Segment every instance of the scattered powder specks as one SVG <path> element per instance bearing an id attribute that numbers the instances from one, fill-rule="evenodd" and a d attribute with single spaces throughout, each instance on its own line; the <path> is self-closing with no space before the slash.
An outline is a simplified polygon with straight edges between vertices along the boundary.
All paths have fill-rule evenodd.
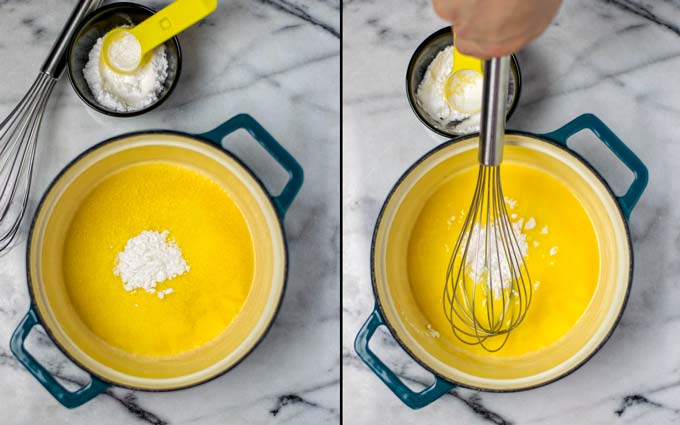
<path id="1" fill-rule="evenodd" d="M 538 247 L 540 245 L 538 241 L 533 241 L 533 245 L 534 247 Z"/>
<path id="2" fill-rule="evenodd" d="M 163 299 L 165 296 L 174 292 L 173 288 L 167 288 L 167 289 L 159 291 L 157 293 L 158 298 Z"/>
<path id="3" fill-rule="evenodd" d="M 431 325 L 432 324 L 428 324 L 427 327 L 428 333 L 434 338 L 438 338 L 440 337 L 440 333 L 434 329 Z"/>
<path id="4" fill-rule="evenodd" d="M 526 229 L 524 230 L 531 230 L 535 228 L 536 226 L 536 222 L 534 218 L 535 217 L 530 217 L 527 221 L 524 228 Z"/>
<path id="5" fill-rule="evenodd" d="M 516 207 L 517 203 L 517 201 L 513 199 L 506 197 L 505 196 L 505 201 L 508 206 L 512 209 L 513 209 Z"/>
<path id="6" fill-rule="evenodd" d="M 541 229 L 541 234 L 548 234 L 548 226 L 547 225 L 545 226 Z"/>
<path id="7" fill-rule="evenodd" d="M 558 251 L 558 247 L 557 246 L 553 246 L 550 250 L 550 256 L 552 256 L 556 255 Z"/>

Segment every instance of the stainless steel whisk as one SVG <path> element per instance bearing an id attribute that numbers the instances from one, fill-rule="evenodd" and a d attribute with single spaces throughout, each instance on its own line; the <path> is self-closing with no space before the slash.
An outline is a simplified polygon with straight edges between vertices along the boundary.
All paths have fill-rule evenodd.
<path id="1" fill-rule="evenodd" d="M 27 93 L 4 121 L 0 125 L 0 255 L 8 248 L 18 232 L 27 207 L 39 129 L 48 99 L 56 82 L 64 70 L 66 63 L 65 55 L 70 41 L 81 20 L 90 12 L 97 8 L 102 0 L 81 0 L 75 8 L 43 65 L 35 81 Z"/>
<path id="2" fill-rule="evenodd" d="M 509 219 L 501 184 L 500 166 L 502 159 L 505 130 L 505 110 L 509 75 L 510 57 L 501 57 L 485 61 L 485 67 L 480 130 L 479 163 L 478 178 L 472 202 L 448 265 L 443 297 L 444 312 L 455 336 L 465 343 L 473 345 L 479 344 L 488 351 L 498 351 L 505 345 L 512 330 L 520 324 L 526 315 L 532 296 L 532 288 L 529 273 L 512 224 Z"/>

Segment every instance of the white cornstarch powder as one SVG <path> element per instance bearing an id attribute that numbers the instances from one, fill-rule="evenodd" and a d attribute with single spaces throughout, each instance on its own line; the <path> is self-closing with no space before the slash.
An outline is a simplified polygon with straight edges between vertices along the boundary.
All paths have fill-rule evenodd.
<path id="1" fill-rule="evenodd" d="M 83 71 L 84 76 L 97 102 L 105 108 L 119 112 L 131 112 L 139 110 L 157 101 L 168 75 L 168 64 L 165 46 L 161 45 L 154 50 L 149 61 L 130 74 L 122 74 L 116 72 L 104 64 L 101 59 L 103 38 L 99 38 L 90 52 L 88 61 Z M 127 38 L 123 37 L 120 42 L 114 42 L 109 50 L 110 56 L 118 51 L 117 58 L 122 62 L 128 62 L 135 59 L 136 52 L 134 43 L 124 42 Z"/>
<path id="2" fill-rule="evenodd" d="M 141 288 L 150 293 L 156 293 L 156 284 L 172 279 L 189 271 L 189 267 L 183 257 L 181 251 L 176 242 L 167 240 L 169 234 L 167 230 L 160 232 L 147 230 L 128 240 L 124 251 L 118 254 L 113 272 L 115 276 L 120 276 L 124 284 L 124 290 L 131 291 Z M 162 291 L 158 291 L 157 296 L 161 299 L 174 291 L 171 287 Z"/>
<path id="3" fill-rule="evenodd" d="M 470 233 L 469 245 L 473 251 L 466 256 L 466 269 L 470 278 L 474 283 L 487 282 L 491 279 L 494 296 L 496 298 L 500 297 L 502 289 L 509 289 L 512 285 L 512 271 L 506 255 L 501 251 L 499 259 L 499 254 L 495 249 L 491 249 L 489 262 L 490 270 L 487 267 L 487 262 L 486 253 L 483 248 L 480 248 L 479 256 L 474 254 L 476 247 L 484 247 L 487 242 L 487 228 L 475 223 Z M 516 249 L 518 248 L 523 259 L 527 256 L 528 250 L 527 235 L 522 232 L 522 219 L 518 222 L 512 223 L 512 227 L 514 232 L 517 243 Z M 487 226 L 490 231 L 489 240 L 493 241 L 496 237 L 496 226 Z"/>
<path id="4" fill-rule="evenodd" d="M 531 230 L 535 228 L 536 226 L 536 222 L 534 218 L 535 217 L 530 217 L 526 223 L 524 229 L 527 230 Z"/>
<path id="5" fill-rule="evenodd" d="M 451 72 L 453 61 L 453 47 L 449 46 L 437 54 L 434 60 L 429 65 L 421 82 L 417 90 L 417 98 L 424 110 L 434 119 L 439 121 L 443 124 L 455 123 L 453 130 L 458 133 L 465 133 L 478 131 L 480 120 L 480 113 L 468 114 L 463 113 L 451 108 L 446 100 L 445 90 L 446 86 L 446 82 Z"/>
<path id="6" fill-rule="evenodd" d="M 470 251 L 465 260 L 465 270 L 470 279 L 477 284 L 488 284 L 490 276 L 494 298 L 500 298 L 502 290 L 511 288 L 513 283 L 512 271 L 508 259 L 503 251 L 498 252 L 492 248 L 489 253 L 489 263 L 487 268 L 487 258 L 483 248 L 488 241 L 496 240 L 496 227 L 491 225 L 487 227 L 475 222 L 469 234 L 469 241 Z M 537 249 L 540 244 L 537 240 L 531 240 L 537 236 L 538 226 L 536 218 L 532 216 L 526 220 L 515 213 L 511 213 L 511 226 L 518 245 L 514 248 L 519 250 L 522 260 L 528 256 L 530 244 Z M 509 210 L 516 210 L 519 201 L 508 197 L 504 197 L 505 202 Z M 558 246 L 553 246 L 549 252 L 550 256 L 557 255 Z M 548 235 L 548 226 L 543 226 L 540 231 L 541 235 Z M 476 255 L 479 246 L 480 253 Z M 487 240 L 487 229 L 489 233 Z M 550 265 L 555 265 L 552 261 Z"/>
<path id="7" fill-rule="evenodd" d="M 135 36 L 128 32 L 122 30 L 121 36 L 113 39 L 108 49 L 108 59 L 111 64 L 121 70 L 130 71 L 134 70 L 140 64 L 142 52 L 140 43 Z"/>
<path id="8" fill-rule="evenodd" d="M 446 99 L 446 83 L 453 66 L 453 47 L 449 46 L 438 53 L 427 69 L 416 91 L 417 101 L 425 112 L 429 115 L 431 119 L 437 121 L 450 132 L 456 134 L 467 134 L 479 131 L 481 113 L 477 112 L 469 114 L 458 111 L 450 106 Z M 463 98 L 456 100 L 456 105 L 478 103 L 473 97 L 478 97 L 480 105 L 482 96 L 481 85 L 473 84 L 468 87 L 464 87 L 462 94 Z M 514 89 L 514 81 L 510 77 L 509 88 L 508 107 L 512 102 L 512 93 Z"/>

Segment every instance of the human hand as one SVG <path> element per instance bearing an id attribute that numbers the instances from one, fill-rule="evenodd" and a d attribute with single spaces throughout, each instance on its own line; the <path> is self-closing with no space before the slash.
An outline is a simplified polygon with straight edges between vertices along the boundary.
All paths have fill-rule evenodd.
<path id="1" fill-rule="evenodd" d="M 456 36 L 456 47 L 462 53 L 484 59 L 511 54 L 519 50 L 543 33 L 559 10 L 561 0 L 433 0 L 434 11 L 442 18 L 452 23 Z"/>

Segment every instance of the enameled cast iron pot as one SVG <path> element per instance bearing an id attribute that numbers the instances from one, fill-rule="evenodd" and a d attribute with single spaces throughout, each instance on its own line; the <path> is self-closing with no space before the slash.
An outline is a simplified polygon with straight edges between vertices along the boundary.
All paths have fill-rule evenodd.
<path id="1" fill-rule="evenodd" d="M 478 134 L 467 136 L 442 144 L 425 155 L 407 170 L 392 189 L 381 210 L 373 235 L 371 258 L 372 283 L 377 305 L 357 335 L 355 348 L 359 356 L 371 369 L 405 404 L 415 409 L 428 405 L 457 386 L 489 391 L 513 391 L 529 389 L 552 382 L 572 372 L 589 359 L 606 341 L 613 331 L 621 316 L 628 296 L 632 278 L 633 256 L 627 222 L 629 215 L 645 189 L 648 177 L 647 169 L 637 156 L 595 115 L 587 114 L 578 117 L 556 131 L 541 135 L 515 131 L 507 131 L 504 161 L 538 168 L 562 181 L 580 201 L 590 217 L 597 237 L 600 256 L 599 279 L 591 301 L 578 322 L 561 340 L 546 349 L 517 358 L 503 359 L 471 355 L 446 348 L 445 338 L 433 338 L 427 331 L 427 320 L 416 303 L 409 283 L 406 256 L 411 230 L 423 205 L 436 189 L 454 172 L 477 166 Z M 617 198 L 602 177 L 583 159 L 567 147 L 568 138 L 584 129 L 590 129 L 634 174 L 634 180 L 625 194 Z M 434 383 L 419 393 L 410 389 L 369 349 L 369 342 L 377 328 L 384 325 L 409 356 L 436 376 Z"/>
<path id="2" fill-rule="evenodd" d="M 299 164 L 272 136 L 249 115 L 242 114 L 234 117 L 211 131 L 197 135 L 171 131 L 152 131 L 124 134 L 98 144 L 75 159 L 58 175 L 42 198 L 33 221 L 27 246 L 27 274 L 32 306 L 11 337 L 10 347 L 15 356 L 58 401 L 70 408 L 81 405 L 105 390 L 112 384 L 135 389 L 154 391 L 172 390 L 193 386 L 216 377 L 232 368 L 248 355 L 263 338 L 272 323 L 283 296 L 287 272 L 287 250 L 282 220 L 303 183 L 303 172 Z M 151 358 L 131 355 L 100 342 L 85 325 L 71 306 L 64 284 L 62 269 L 62 246 L 70 219 L 91 188 L 107 176 L 133 164 L 160 160 L 191 168 L 204 173 L 226 190 L 242 211 L 250 229 L 255 253 L 255 272 L 251 290 L 240 313 L 231 325 L 215 340 L 186 354 L 168 358 Z M 246 130 L 289 174 L 289 180 L 278 196 L 271 196 L 256 175 L 237 158 L 222 148 L 222 138 L 240 129 Z M 90 374 L 91 382 L 74 392 L 67 391 L 25 348 L 23 343 L 33 327 L 40 323 L 58 347 L 75 363 Z"/>

